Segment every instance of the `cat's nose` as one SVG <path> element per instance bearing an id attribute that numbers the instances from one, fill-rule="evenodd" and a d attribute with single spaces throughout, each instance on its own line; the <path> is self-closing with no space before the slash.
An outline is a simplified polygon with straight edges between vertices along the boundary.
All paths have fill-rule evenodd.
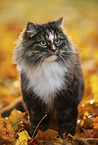
<path id="1" fill-rule="evenodd" d="M 56 53 L 57 49 L 53 44 L 51 49 L 54 53 L 55 51 Z"/>

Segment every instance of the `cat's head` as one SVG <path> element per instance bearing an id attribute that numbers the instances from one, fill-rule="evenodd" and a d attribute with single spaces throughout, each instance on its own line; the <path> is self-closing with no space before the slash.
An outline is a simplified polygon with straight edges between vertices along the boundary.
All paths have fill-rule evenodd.
<path id="1" fill-rule="evenodd" d="M 66 63 L 66 60 L 68 60 L 72 54 L 73 50 L 70 42 L 68 38 L 64 33 L 62 29 L 62 18 L 56 21 L 50 22 L 43 24 L 36 24 L 29 22 L 28 23 L 24 33 L 22 34 L 22 38 L 19 44 L 17 45 L 16 50 L 15 56 L 16 58 L 16 62 L 19 63 L 19 60 L 21 64 L 23 60 L 26 64 L 33 66 L 37 66 L 41 65 L 44 61 L 49 62 L 49 63 L 55 61 Z"/>

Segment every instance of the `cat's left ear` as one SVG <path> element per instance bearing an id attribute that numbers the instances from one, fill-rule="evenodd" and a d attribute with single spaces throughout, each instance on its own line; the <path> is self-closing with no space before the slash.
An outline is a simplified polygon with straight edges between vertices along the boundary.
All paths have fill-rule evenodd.
<path id="1" fill-rule="evenodd" d="M 33 37 L 38 31 L 38 27 L 34 24 L 32 22 L 28 22 L 26 30 L 26 32 L 29 37 Z"/>
<path id="2" fill-rule="evenodd" d="M 63 19 L 63 17 L 58 20 L 54 22 L 56 23 L 54 25 L 58 27 L 61 27 Z"/>

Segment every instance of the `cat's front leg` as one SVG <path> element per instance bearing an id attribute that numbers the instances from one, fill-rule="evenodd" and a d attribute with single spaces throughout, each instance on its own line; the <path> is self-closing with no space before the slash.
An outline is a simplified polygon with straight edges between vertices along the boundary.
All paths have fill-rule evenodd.
<path id="1" fill-rule="evenodd" d="M 69 133 L 74 136 L 76 127 L 77 117 L 78 113 L 77 108 L 75 112 L 73 111 L 68 110 L 69 112 L 62 110 L 63 111 L 59 112 L 58 121 L 59 129 L 58 134 L 63 138 L 67 137 L 65 136 L 69 134 L 67 133 Z"/>
<path id="2" fill-rule="evenodd" d="M 40 110 L 40 113 L 38 110 L 34 111 L 31 109 L 29 113 L 29 117 L 31 126 L 32 133 L 29 135 L 33 137 L 37 134 L 38 128 L 42 131 L 44 131 L 48 129 L 49 119 L 48 115 L 45 109 L 44 111 Z M 41 113 L 42 112 L 44 113 Z"/>

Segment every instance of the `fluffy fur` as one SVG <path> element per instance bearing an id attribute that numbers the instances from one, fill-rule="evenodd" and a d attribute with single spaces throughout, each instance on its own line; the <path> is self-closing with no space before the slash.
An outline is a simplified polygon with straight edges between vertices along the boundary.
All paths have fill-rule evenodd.
<path id="1" fill-rule="evenodd" d="M 64 82 L 63 82 L 65 74 L 66 74 L 65 72 L 67 71 L 65 67 L 64 66 L 60 66 L 57 62 L 51 62 L 53 63 L 49 62 L 50 63 L 44 62 L 41 66 L 33 70 L 34 69 L 32 69 L 28 71 L 26 71 L 27 75 L 27 76 L 29 79 L 29 84 L 27 88 L 28 89 L 32 88 L 37 95 L 41 97 L 41 99 L 46 103 L 48 103 L 53 100 L 50 99 L 54 98 L 54 96 L 55 92 L 59 91 L 64 85 Z"/>
<path id="2" fill-rule="evenodd" d="M 52 120 L 56 121 L 58 125 L 58 131 L 60 136 L 63 137 L 64 132 L 68 133 L 68 132 L 74 135 L 75 131 L 76 124 L 77 118 L 77 107 L 82 97 L 84 88 L 83 81 L 82 73 L 79 61 L 79 57 L 72 44 L 68 37 L 63 32 L 61 27 L 62 19 L 51 22 L 44 24 L 39 25 L 39 24 L 28 23 L 26 28 L 23 32 L 16 47 L 15 54 L 15 59 L 21 78 L 21 86 L 24 103 L 25 103 L 29 114 L 31 124 L 32 134 L 38 123 L 45 114 L 47 114 L 47 116 L 44 120 L 40 125 L 39 128 L 44 131 L 48 128 L 51 121 Z"/>

